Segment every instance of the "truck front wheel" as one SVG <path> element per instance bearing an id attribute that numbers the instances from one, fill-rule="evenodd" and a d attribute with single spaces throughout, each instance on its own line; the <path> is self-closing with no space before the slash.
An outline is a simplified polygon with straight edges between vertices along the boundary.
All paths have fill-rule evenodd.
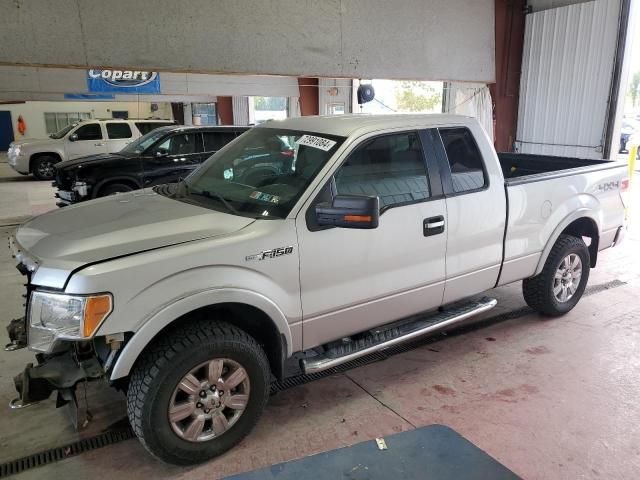
<path id="1" fill-rule="evenodd" d="M 557 316 L 565 314 L 575 307 L 585 290 L 590 270 L 590 258 L 588 249 L 583 240 L 573 236 L 562 234 L 557 240 L 550 253 L 540 274 L 534 277 L 523 280 L 523 293 L 526 303 L 535 310 L 545 315 L 552 316 Z"/>
<path id="2" fill-rule="evenodd" d="M 33 160 L 32 171 L 34 176 L 39 180 L 51 180 L 55 178 L 56 171 L 54 165 L 60 161 L 59 158 L 55 157 L 51 155 L 42 155 Z"/>
<path id="3" fill-rule="evenodd" d="M 132 373 L 127 396 L 128 416 L 134 431 L 147 450 L 165 462 L 181 465 L 195 464 L 220 455 L 237 444 L 251 431 L 265 408 L 269 393 L 270 370 L 266 355 L 256 341 L 242 330 L 223 322 L 195 322 L 171 332 L 160 339 L 143 355 Z"/>

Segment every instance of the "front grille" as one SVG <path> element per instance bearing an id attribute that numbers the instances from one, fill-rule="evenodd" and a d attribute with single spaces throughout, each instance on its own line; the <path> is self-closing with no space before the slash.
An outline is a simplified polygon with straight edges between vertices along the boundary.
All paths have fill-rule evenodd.
<path id="1" fill-rule="evenodd" d="M 73 182 L 74 180 L 71 175 L 63 170 L 57 170 L 56 172 L 55 185 L 58 189 L 63 190 L 72 190 Z"/>

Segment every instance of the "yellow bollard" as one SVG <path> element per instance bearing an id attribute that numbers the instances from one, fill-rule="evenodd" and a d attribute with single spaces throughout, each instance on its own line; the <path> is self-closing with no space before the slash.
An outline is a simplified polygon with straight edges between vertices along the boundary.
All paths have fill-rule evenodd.
<path id="1" fill-rule="evenodd" d="M 633 176 L 635 165 L 638 149 L 638 145 L 632 145 L 629 149 L 629 182 L 631 183 L 632 178 Z"/>
<path id="2" fill-rule="evenodd" d="M 631 185 L 634 172 L 635 164 L 638 151 L 638 145 L 634 144 L 629 146 L 629 173 L 627 191 L 629 193 L 625 194 L 630 197 L 630 191 L 633 185 Z M 625 209 L 625 220 L 629 220 L 629 205 Z"/>

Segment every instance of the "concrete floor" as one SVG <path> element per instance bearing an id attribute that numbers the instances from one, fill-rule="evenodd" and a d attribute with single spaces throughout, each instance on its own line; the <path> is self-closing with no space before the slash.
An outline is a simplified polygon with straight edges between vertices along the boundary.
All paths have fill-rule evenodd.
<path id="1" fill-rule="evenodd" d="M 451 427 L 525 479 L 574 478 L 636 479 L 640 470 L 640 398 L 640 304 L 637 300 L 640 284 L 640 223 L 634 221 L 623 245 L 601 254 L 598 267 L 591 272 L 590 286 L 618 279 L 627 284 L 584 297 L 572 313 L 552 321 L 532 314 L 427 345 L 380 362 L 281 392 L 272 398 L 266 412 L 253 433 L 236 448 L 216 460 L 194 468 L 172 468 L 150 457 L 136 440 L 130 440 L 23 473 L 17 479 L 88 478 L 109 475 L 120 479 L 149 478 L 215 479 L 437 422 Z M 102 431 L 124 418 L 124 398 L 101 383 L 89 384 L 88 397 L 95 419 L 81 435 L 70 428 L 64 410 L 55 410 L 53 399 L 16 413 L 0 407 L 0 463 Z M 6 249 L 0 249 L 0 302 L 7 320 L 21 314 L 22 277 L 15 271 Z M 11 379 L 33 356 L 26 350 L 10 353 L 0 352 L 0 406 L 15 396 Z M 488 316 L 524 307 L 519 283 L 493 291 L 500 304 Z M 640 205 L 640 190 L 636 189 L 634 213 Z M 1 329 L 0 341 L 7 342 L 5 329 Z M 1 237 L 13 228 L 0 228 Z"/>
<path id="2" fill-rule="evenodd" d="M 30 217 L 44 213 L 57 207 L 54 196 L 55 190 L 51 185 L 51 181 L 38 181 L 32 176 L 25 176 L 17 173 L 8 165 L 5 151 L 0 153 L 0 226 L 22 222 Z"/>

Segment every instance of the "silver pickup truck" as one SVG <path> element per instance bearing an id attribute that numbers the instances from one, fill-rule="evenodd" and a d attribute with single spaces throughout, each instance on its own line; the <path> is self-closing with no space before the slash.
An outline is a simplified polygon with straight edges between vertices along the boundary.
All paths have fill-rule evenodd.
<path id="1" fill-rule="evenodd" d="M 83 380 L 104 378 L 126 393 L 129 418 L 134 431 L 149 451 L 167 462 L 190 465 L 220 454 L 238 443 L 256 424 L 267 403 L 270 381 L 298 368 L 301 373 L 319 372 L 404 341 L 445 329 L 493 307 L 497 301 L 477 294 L 521 279 L 525 301 L 542 315 L 559 316 L 571 310 L 581 298 L 600 251 L 615 245 L 624 237 L 628 173 L 625 165 L 609 161 L 497 153 L 479 124 L 472 118 L 438 115 L 346 116 L 308 117 L 265 123 L 247 132 L 212 156 L 184 181 L 90 201 L 37 217 L 21 226 L 9 242 L 21 272 L 28 277 L 26 315 L 9 324 L 10 350 L 27 346 L 37 353 L 37 366 L 29 366 L 14 379 L 19 396 L 11 405 L 16 409 L 47 398 L 57 390 L 59 405 L 75 402 L 75 385 Z M 281 144 L 290 145 L 290 154 L 283 155 Z"/>

